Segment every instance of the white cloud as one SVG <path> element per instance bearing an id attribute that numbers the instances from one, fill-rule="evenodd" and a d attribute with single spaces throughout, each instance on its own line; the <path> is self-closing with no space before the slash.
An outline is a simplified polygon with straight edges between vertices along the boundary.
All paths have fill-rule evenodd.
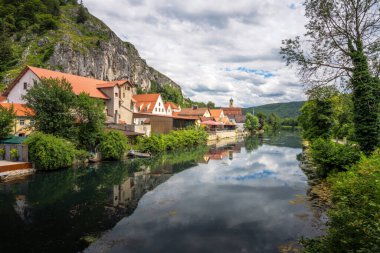
<path id="1" fill-rule="evenodd" d="M 293 70 L 287 68 L 278 53 L 283 39 L 303 34 L 305 21 L 303 8 L 300 0 L 266 0 L 194 0 L 190 1 L 176 0 L 169 1 L 161 0 L 85 0 L 84 3 L 91 13 L 98 17 L 114 30 L 121 38 L 134 44 L 143 58 L 147 60 L 148 64 L 167 75 L 181 86 L 185 94 L 194 100 L 203 101 L 214 100 L 218 105 L 226 106 L 230 97 L 233 97 L 238 105 L 247 106 L 304 99 L 302 86 L 298 81 Z M 230 71 L 225 69 L 236 69 L 240 67 L 273 73 L 274 77 L 268 78 L 253 73 Z"/>

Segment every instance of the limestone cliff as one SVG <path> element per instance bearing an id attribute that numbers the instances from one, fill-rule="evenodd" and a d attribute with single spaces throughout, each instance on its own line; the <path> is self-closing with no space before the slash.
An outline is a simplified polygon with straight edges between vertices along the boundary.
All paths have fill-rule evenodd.
<path id="1" fill-rule="evenodd" d="M 164 75 L 147 65 L 146 61 L 142 59 L 134 46 L 127 42 L 122 41 L 113 31 L 97 18 L 88 13 L 88 20 L 83 24 L 76 24 L 76 14 L 78 6 L 63 6 L 61 11 L 61 15 L 59 25 L 57 30 L 53 30 L 41 35 L 36 34 L 32 32 L 24 34 L 18 38 L 14 37 L 14 43 L 19 47 L 21 52 L 17 66 L 13 69 L 4 75 L 8 83 L 22 67 L 28 64 L 79 75 L 92 77 L 105 80 L 128 79 L 145 89 L 149 89 L 152 82 L 158 83 L 160 85 L 168 84 L 173 87 L 180 89 L 180 86 Z"/>

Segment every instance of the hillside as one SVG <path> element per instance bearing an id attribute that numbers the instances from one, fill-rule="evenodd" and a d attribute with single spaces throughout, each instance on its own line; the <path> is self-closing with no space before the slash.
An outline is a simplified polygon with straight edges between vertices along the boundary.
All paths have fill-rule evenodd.
<path id="1" fill-rule="evenodd" d="M 302 101 L 297 101 L 299 102 L 278 103 L 270 104 L 259 106 L 247 108 L 244 108 L 244 113 L 251 112 L 253 108 L 255 112 L 256 113 L 261 112 L 267 115 L 271 113 L 274 113 L 283 118 L 292 117 L 297 117 L 300 113 L 299 111 L 304 104 L 306 102 Z"/>
<path id="2" fill-rule="evenodd" d="M 137 84 L 143 89 L 150 89 L 152 82 L 162 86 L 167 85 L 180 91 L 180 86 L 166 76 L 147 65 L 146 61 L 141 58 L 135 47 L 131 43 L 123 41 L 101 21 L 84 9 L 85 19 L 78 23 L 78 12 L 81 7 L 76 1 L 38 0 L 13 1 L 0 0 L 0 24 L 5 28 L 1 32 L 2 43 L 0 49 L 0 82 L 3 86 L 8 84 L 26 65 L 30 65 L 105 80 L 128 79 Z"/>

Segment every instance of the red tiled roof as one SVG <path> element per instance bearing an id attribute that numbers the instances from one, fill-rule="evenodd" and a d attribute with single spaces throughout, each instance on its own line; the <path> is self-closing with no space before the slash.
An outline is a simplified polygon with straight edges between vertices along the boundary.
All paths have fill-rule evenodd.
<path id="1" fill-rule="evenodd" d="M 98 84 L 103 84 L 108 83 L 101 80 L 69 74 L 45 69 L 28 66 L 29 69 L 40 78 L 47 78 L 64 79 L 70 83 L 72 87 L 74 93 L 78 95 L 83 92 L 84 92 L 95 98 L 108 99 L 108 97 L 100 91 L 97 87 Z"/>
<path id="2" fill-rule="evenodd" d="M 133 98 L 134 99 L 138 102 L 156 102 L 158 99 L 160 95 L 161 94 L 137 94 L 139 95 L 134 95 Z"/>
<path id="3" fill-rule="evenodd" d="M 227 116 L 234 115 L 243 115 L 242 110 L 242 108 L 236 107 L 228 107 L 224 108 L 220 108 L 225 112 L 223 113 Z"/>
<path id="4" fill-rule="evenodd" d="M 170 105 L 172 109 L 178 109 L 179 107 L 175 104 L 172 102 L 167 102 L 166 104 L 165 102 L 165 107 L 168 105 Z"/>
<path id="5" fill-rule="evenodd" d="M 223 110 L 221 109 L 210 109 L 210 113 L 212 117 L 219 119 L 220 118 L 222 113 L 223 113 Z"/>
<path id="6" fill-rule="evenodd" d="M 127 83 L 127 84 L 131 85 L 129 81 L 127 80 L 119 80 L 117 81 L 113 81 L 101 84 L 97 84 L 97 88 L 106 88 L 113 87 L 117 85 L 119 85 L 119 86 Z"/>
<path id="7" fill-rule="evenodd" d="M 20 117 L 24 117 L 33 116 L 35 115 L 35 113 L 32 109 L 28 107 L 24 104 L 10 103 L 0 103 L 0 106 L 7 109 L 11 108 L 13 104 L 13 109 L 16 115 L 16 116 Z"/>
<path id="8" fill-rule="evenodd" d="M 208 108 L 195 108 L 197 109 L 191 108 L 183 108 L 179 113 L 178 115 L 181 116 L 203 116 L 208 110 Z"/>

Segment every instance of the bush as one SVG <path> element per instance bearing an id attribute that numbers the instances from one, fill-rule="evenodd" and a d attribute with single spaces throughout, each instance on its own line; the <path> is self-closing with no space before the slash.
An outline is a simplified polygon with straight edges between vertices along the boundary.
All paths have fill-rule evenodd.
<path id="1" fill-rule="evenodd" d="M 5 149 L 4 148 L 0 148 L 0 159 L 4 159 L 5 157 Z"/>
<path id="2" fill-rule="evenodd" d="M 36 132 L 29 137 L 25 142 L 28 146 L 29 150 L 29 155 L 30 159 L 34 162 L 38 170 L 53 170 L 68 167 L 72 165 L 76 156 L 77 151 L 72 143 L 64 139 L 56 137 L 52 135 Z"/>
<path id="3" fill-rule="evenodd" d="M 330 140 L 326 140 L 321 138 L 312 142 L 311 147 L 311 156 L 313 160 L 318 166 L 317 173 L 320 177 L 325 178 L 332 171 L 342 171 L 347 170 L 350 166 L 354 164 L 360 160 L 361 154 L 359 148 L 349 145 L 342 145 L 334 142 Z"/>
<path id="4" fill-rule="evenodd" d="M 120 132 L 116 131 L 112 131 L 104 133 L 102 140 L 99 146 L 99 151 L 101 152 L 103 160 L 121 160 L 123 157 L 128 147 L 127 142 L 128 144 L 128 141 L 126 137 Z"/>
<path id="5" fill-rule="evenodd" d="M 344 145 L 338 144 L 332 141 L 324 140 L 319 140 L 312 144 L 312 156 L 314 160 L 318 166 L 318 174 L 322 177 L 326 177 L 330 171 L 344 171 L 356 163 L 360 160 L 362 154 L 358 146 Z"/>
<path id="6" fill-rule="evenodd" d="M 304 240 L 305 252 L 380 252 L 380 169 L 380 151 L 378 150 L 369 158 L 363 157 L 360 162 L 347 172 L 339 173 L 329 178 L 332 188 L 332 195 L 333 206 L 328 214 L 329 218 L 327 234 L 322 237 L 314 239 Z"/>
<path id="7" fill-rule="evenodd" d="M 139 137 L 137 147 L 143 152 L 147 152 L 158 153 L 166 151 L 171 151 L 179 149 L 184 149 L 206 144 L 207 140 L 207 132 L 202 128 L 188 128 L 190 129 L 173 131 L 166 135 L 153 135 L 150 137 Z"/>
<path id="8" fill-rule="evenodd" d="M 18 160 L 19 158 L 18 150 L 14 148 L 10 150 L 10 156 L 11 160 Z"/>

